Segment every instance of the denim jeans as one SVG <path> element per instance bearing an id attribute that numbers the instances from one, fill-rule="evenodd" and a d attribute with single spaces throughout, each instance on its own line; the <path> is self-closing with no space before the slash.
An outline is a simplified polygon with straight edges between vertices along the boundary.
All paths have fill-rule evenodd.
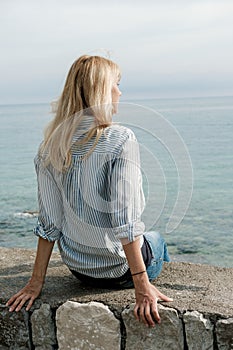
<path id="1" fill-rule="evenodd" d="M 164 261 L 169 263 L 170 259 L 168 252 L 166 243 L 163 237 L 156 231 L 148 231 L 150 232 L 145 232 L 144 235 L 150 246 L 152 253 L 153 258 L 150 264 L 147 268 L 147 272 L 149 280 L 151 281 L 158 277 L 162 270 L 163 264 Z M 126 282 L 121 283 L 121 287 L 124 288 L 132 288 L 133 286 L 133 282 L 131 276 L 130 277 Z"/>
<path id="2" fill-rule="evenodd" d="M 155 231 L 150 231 L 152 232 L 147 232 L 146 231 L 145 236 L 150 245 L 152 252 L 153 258 L 150 265 L 147 268 L 147 273 L 150 281 L 154 280 L 160 274 L 162 270 L 163 262 L 169 262 L 170 258 L 168 253 L 167 246 L 164 239 L 159 233 Z"/>

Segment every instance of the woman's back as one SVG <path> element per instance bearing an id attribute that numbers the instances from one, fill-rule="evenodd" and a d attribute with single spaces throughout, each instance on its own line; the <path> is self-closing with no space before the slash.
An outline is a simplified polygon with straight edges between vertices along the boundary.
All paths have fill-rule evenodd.
<path id="1" fill-rule="evenodd" d="M 123 270 L 127 271 L 127 264 L 119 238 L 129 237 L 129 228 L 135 236 L 135 230 L 141 231 L 145 228 L 140 218 L 144 205 L 144 198 L 141 183 L 140 162 L 137 142 L 133 133 L 130 129 L 116 124 L 111 125 L 104 130 L 92 152 L 88 154 L 95 141 L 95 137 L 84 143 L 79 144 L 91 124 L 91 120 L 88 116 L 83 121 L 74 136 L 71 151 L 71 164 L 63 173 L 59 172 L 50 165 L 45 168 L 39 157 L 35 159 L 39 186 L 39 196 L 43 199 L 40 206 L 40 216 L 49 218 L 46 224 L 50 229 L 48 235 L 56 234 L 64 262 L 70 267 L 82 272 L 88 269 L 94 271 L 95 275 L 106 277 L 104 272 L 103 265 L 112 266 L 112 272 L 116 277 L 121 275 Z M 40 225 L 36 228 L 35 233 L 40 233 Z M 45 197 L 53 200 L 44 202 Z M 55 194 L 58 200 L 54 200 Z M 99 272 L 96 267 L 100 266 Z"/>

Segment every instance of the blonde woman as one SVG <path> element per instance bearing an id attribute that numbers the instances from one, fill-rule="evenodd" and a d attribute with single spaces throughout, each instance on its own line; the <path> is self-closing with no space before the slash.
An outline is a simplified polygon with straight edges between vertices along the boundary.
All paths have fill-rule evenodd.
<path id="1" fill-rule="evenodd" d="M 38 224 L 34 231 L 38 238 L 37 253 L 31 278 L 25 287 L 12 297 L 7 303 L 10 311 L 18 311 L 27 303 L 26 310 L 30 309 L 35 299 L 40 295 L 44 282 L 48 264 L 55 241 L 57 241 L 61 256 L 64 262 L 78 279 L 95 287 L 110 288 L 135 288 L 136 303 L 134 311 L 135 317 L 148 326 L 155 326 L 155 321 L 160 322 L 157 304 L 158 299 L 165 301 L 172 301 L 149 282 L 156 278 L 161 272 L 163 261 L 169 261 L 166 245 L 162 237 L 157 232 L 145 232 L 141 216 L 144 206 L 138 144 L 131 129 L 113 123 L 112 117 L 117 111 L 117 106 L 121 93 L 119 89 L 120 71 L 118 65 L 104 57 L 84 55 L 77 59 L 70 68 L 63 91 L 56 105 L 55 116 L 46 129 L 44 139 L 35 158 L 35 165 L 37 174 L 39 211 Z"/>

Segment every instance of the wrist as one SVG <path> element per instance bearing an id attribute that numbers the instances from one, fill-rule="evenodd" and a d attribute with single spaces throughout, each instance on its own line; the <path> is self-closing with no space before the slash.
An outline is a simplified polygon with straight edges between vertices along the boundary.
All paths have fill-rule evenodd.
<path id="1" fill-rule="evenodd" d="M 145 271 L 147 270 L 142 270 L 142 271 L 131 273 L 132 278 L 133 277 L 137 275 L 139 275 L 147 272 Z"/>
<path id="2" fill-rule="evenodd" d="M 149 280 L 147 273 L 145 272 L 146 273 L 134 274 L 133 273 L 132 277 L 135 288 L 143 288 L 141 287 L 146 286 L 150 283 Z"/>
<path id="3" fill-rule="evenodd" d="M 32 275 L 30 279 L 30 281 L 35 282 L 37 282 L 44 283 L 45 277 L 45 276 L 33 274 Z"/>

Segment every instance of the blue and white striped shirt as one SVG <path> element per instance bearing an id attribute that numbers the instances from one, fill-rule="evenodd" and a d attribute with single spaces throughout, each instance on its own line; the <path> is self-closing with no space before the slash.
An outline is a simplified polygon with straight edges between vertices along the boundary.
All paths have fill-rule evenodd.
<path id="1" fill-rule="evenodd" d="M 133 132 L 129 129 L 119 125 L 113 124 L 105 129 L 92 153 L 86 159 L 85 156 L 92 147 L 94 138 L 82 145 L 75 144 L 75 140 L 81 140 L 91 123 L 91 117 L 85 117 L 75 135 L 72 150 L 72 159 L 70 167 L 63 173 L 58 172 L 50 165 L 45 168 L 38 154 L 35 159 L 35 165 L 38 183 L 38 193 L 39 211 L 38 224 L 34 231 L 36 235 L 51 241 L 57 240 L 63 262 L 72 270 L 96 278 L 114 278 L 122 276 L 127 270 L 128 266 L 121 242 L 123 238 L 132 241 L 139 236 L 143 237 L 144 225 L 141 219 L 141 214 L 144 208 L 144 199 L 140 166 L 139 146 Z"/>

